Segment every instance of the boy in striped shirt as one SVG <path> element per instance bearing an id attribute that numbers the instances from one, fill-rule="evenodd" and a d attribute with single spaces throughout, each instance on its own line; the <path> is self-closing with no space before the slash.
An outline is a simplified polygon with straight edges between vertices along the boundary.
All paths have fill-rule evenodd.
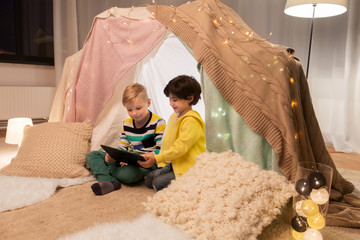
<path id="1" fill-rule="evenodd" d="M 123 128 L 118 148 L 130 152 L 141 154 L 152 152 L 158 154 L 160 150 L 162 137 L 166 126 L 164 120 L 160 117 L 148 110 L 151 101 L 147 94 L 146 89 L 143 85 L 137 83 L 133 83 L 126 88 L 123 94 L 122 102 L 126 109 L 130 117 L 123 122 Z M 96 195 L 103 195 L 121 188 L 121 183 L 128 184 L 133 184 L 142 181 L 147 173 L 153 169 L 157 168 L 155 163 L 150 169 L 146 168 L 138 167 L 121 162 L 116 161 L 103 151 L 91 151 L 87 157 L 87 160 L 92 171 L 96 178 L 99 182 L 92 185 L 91 188 Z"/>

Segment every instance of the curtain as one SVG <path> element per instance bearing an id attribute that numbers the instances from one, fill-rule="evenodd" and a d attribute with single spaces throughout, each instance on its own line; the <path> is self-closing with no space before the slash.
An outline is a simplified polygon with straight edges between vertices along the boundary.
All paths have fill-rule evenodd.
<path id="1" fill-rule="evenodd" d="M 360 0 L 348 0 L 348 12 L 341 15 L 328 18 L 315 19 L 308 79 L 314 107 L 326 144 L 333 147 L 338 151 L 360 153 L 360 107 L 360 58 Z M 64 60 L 82 48 L 83 43 L 91 26 L 94 16 L 112 7 L 136 7 L 156 4 L 177 6 L 189 0 L 135 0 L 131 1 L 121 0 L 54 0 L 54 33 L 55 55 L 55 68 L 57 76 L 57 84 L 59 83 Z M 295 51 L 294 55 L 301 60 L 304 69 L 306 70 L 309 45 L 311 19 L 298 18 L 285 15 L 283 11 L 287 0 L 222 0 L 222 2 L 234 9 L 257 34 L 273 43 L 293 48 Z"/>

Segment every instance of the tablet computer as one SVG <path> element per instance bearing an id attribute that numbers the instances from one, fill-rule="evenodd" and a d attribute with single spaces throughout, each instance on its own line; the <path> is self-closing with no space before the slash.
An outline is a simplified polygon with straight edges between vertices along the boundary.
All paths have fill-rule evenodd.
<path id="1" fill-rule="evenodd" d="M 119 149 L 110 147 L 105 145 L 101 145 L 101 146 L 105 151 L 107 153 L 114 159 L 120 162 L 124 162 L 132 165 L 139 166 L 140 166 L 137 162 L 138 160 L 143 161 L 145 161 L 145 159 L 141 156 L 137 154 L 129 152 Z"/>

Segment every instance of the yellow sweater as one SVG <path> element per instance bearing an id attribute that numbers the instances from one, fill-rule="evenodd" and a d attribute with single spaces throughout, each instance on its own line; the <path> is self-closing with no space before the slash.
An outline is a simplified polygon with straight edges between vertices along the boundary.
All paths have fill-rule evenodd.
<path id="1" fill-rule="evenodd" d="M 155 156 L 158 166 L 162 167 L 171 162 L 173 167 L 174 173 L 176 177 L 180 176 L 186 172 L 196 163 L 196 156 L 204 152 L 205 152 L 205 125 L 201 117 L 197 111 L 189 110 L 183 117 L 178 118 L 176 113 L 172 114 L 166 130 L 165 135 L 163 138 L 161 153 Z"/>

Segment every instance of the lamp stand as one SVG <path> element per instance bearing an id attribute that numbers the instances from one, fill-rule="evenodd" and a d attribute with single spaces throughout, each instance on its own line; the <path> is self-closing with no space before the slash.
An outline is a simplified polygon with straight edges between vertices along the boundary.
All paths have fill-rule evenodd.
<path id="1" fill-rule="evenodd" d="M 308 53 L 307 66 L 306 75 L 306 79 L 308 79 L 309 66 L 310 62 L 311 47 L 312 45 L 312 39 L 314 24 L 315 8 L 317 4 L 315 4 L 317 3 L 313 4 L 313 13 L 312 17 L 311 30 L 310 34 L 309 49 Z"/>

